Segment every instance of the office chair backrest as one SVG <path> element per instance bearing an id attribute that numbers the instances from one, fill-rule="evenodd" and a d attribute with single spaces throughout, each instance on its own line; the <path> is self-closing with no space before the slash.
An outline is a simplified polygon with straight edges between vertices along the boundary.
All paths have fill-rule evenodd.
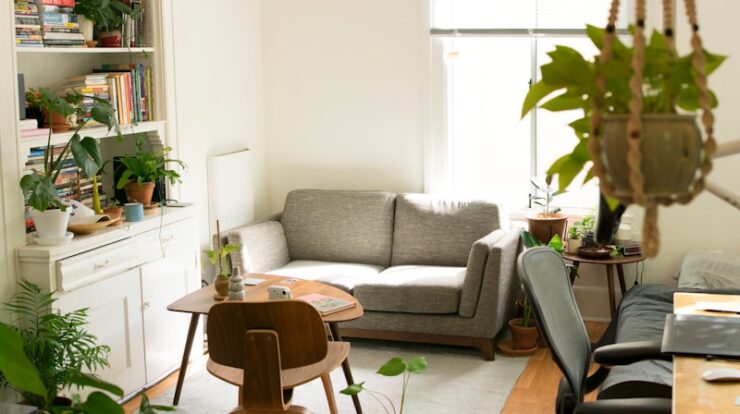
<path id="1" fill-rule="evenodd" d="M 208 342 L 210 358 L 216 363 L 241 369 L 245 368 L 245 336 L 248 331 L 267 330 L 276 332 L 279 345 L 280 365 L 282 369 L 287 369 L 310 365 L 323 359 L 327 354 L 327 335 L 323 321 L 317 310 L 308 303 L 300 301 L 271 301 L 254 303 L 240 302 L 227 302 L 214 305 L 209 312 L 207 324 Z"/>
<path id="2" fill-rule="evenodd" d="M 591 352 L 589 339 L 574 297 L 565 265 L 560 255 L 549 247 L 537 247 L 525 251 L 518 257 L 518 272 L 528 298 L 537 316 L 539 331 L 545 338 L 552 351 L 553 357 L 569 383 L 575 405 L 583 400 L 583 392 L 590 361 Z"/>

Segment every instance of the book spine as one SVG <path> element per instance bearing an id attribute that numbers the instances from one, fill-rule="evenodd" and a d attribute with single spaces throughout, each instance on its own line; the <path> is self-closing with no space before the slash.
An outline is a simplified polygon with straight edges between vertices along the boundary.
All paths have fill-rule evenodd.
<path id="1" fill-rule="evenodd" d="M 45 5 L 56 6 L 67 7 L 71 7 L 71 8 L 75 7 L 75 0 L 40 0 L 41 4 Z"/>

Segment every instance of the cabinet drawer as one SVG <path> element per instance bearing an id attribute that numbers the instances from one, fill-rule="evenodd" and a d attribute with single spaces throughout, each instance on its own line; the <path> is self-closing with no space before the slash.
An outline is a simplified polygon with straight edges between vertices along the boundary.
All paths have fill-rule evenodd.
<path id="1" fill-rule="evenodd" d="M 196 221 L 192 218 L 164 226 L 160 229 L 151 230 L 145 233 L 139 235 L 135 237 L 139 258 L 142 263 L 153 261 L 157 259 L 170 256 L 175 255 L 184 250 L 189 250 L 198 249 L 198 234 L 196 228 Z"/>
<path id="2" fill-rule="evenodd" d="M 119 273 L 142 263 L 138 259 L 136 244 L 132 239 L 127 239 L 84 253 L 61 260 L 56 263 L 57 269 L 58 285 L 62 291 L 69 291 Z"/>

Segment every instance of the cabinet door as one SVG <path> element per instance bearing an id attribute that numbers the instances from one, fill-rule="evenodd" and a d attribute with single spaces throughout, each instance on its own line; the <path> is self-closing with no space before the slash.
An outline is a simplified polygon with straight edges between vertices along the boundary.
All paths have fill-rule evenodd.
<path id="1" fill-rule="evenodd" d="M 168 305 L 189 293 L 200 288 L 200 275 L 198 267 L 198 250 L 190 249 L 170 254 L 166 257 L 141 267 L 142 293 L 147 384 L 151 384 L 178 367 L 181 361 L 191 315 L 167 310 Z M 202 335 L 198 331 L 193 346 L 193 354 L 201 349 Z"/>
<path id="2" fill-rule="evenodd" d="M 98 343 L 110 346 L 111 352 L 108 359 L 111 366 L 97 372 L 103 379 L 119 386 L 128 394 L 137 391 L 145 385 L 144 345 L 141 312 L 141 291 L 138 269 L 132 269 L 125 272 L 69 292 L 61 294 L 57 303 L 61 312 L 68 312 L 82 308 L 88 308 L 88 331 L 97 336 Z"/>

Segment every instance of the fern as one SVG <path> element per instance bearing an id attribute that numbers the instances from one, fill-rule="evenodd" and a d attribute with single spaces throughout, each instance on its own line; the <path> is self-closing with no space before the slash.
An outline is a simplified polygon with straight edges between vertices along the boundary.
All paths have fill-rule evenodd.
<path id="1" fill-rule="evenodd" d="M 96 344 L 97 338 L 86 330 L 87 309 L 81 309 L 65 314 L 60 314 L 53 311 L 54 293 L 45 293 L 36 285 L 23 279 L 19 284 L 19 290 L 11 302 L 4 305 L 15 316 L 14 325 L 8 325 L 20 334 L 23 340 L 25 354 L 37 369 L 49 395 L 39 396 L 20 391 L 26 401 L 40 408 L 48 410 L 56 395 L 64 389 L 70 389 L 74 379 L 82 370 L 93 371 L 108 366 L 107 357 L 111 350 L 108 346 Z M 0 372 L 0 387 L 9 387 L 6 379 Z"/>

